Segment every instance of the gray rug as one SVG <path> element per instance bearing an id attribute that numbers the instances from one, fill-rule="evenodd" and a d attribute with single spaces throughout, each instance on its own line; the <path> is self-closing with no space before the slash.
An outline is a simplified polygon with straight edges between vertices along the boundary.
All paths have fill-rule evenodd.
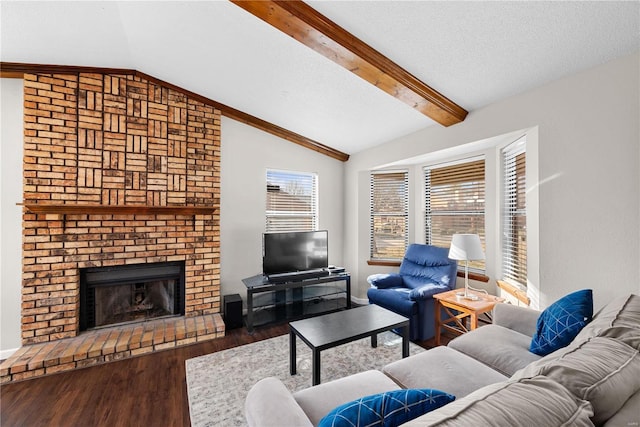
<path id="1" fill-rule="evenodd" d="M 187 389 L 192 427 L 219 426 L 245 426 L 244 407 L 245 398 L 250 388 L 260 379 L 271 376 L 279 377 L 291 392 L 309 387 L 311 383 L 311 351 L 301 340 L 297 339 L 297 374 L 292 377 L 289 373 L 289 339 L 288 334 L 274 338 L 186 360 Z M 378 348 L 372 348 L 368 338 L 323 351 L 321 355 L 321 382 L 325 382 L 355 373 L 371 369 L 380 369 L 386 364 L 401 359 L 401 337 L 390 332 L 378 335 Z M 424 349 L 410 342 L 410 355 L 424 351 Z"/>

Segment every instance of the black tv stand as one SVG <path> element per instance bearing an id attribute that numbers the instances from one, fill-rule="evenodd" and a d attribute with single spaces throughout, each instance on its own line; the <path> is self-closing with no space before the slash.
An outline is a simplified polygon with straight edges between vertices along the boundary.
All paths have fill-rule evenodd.
<path id="1" fill-rule="evenodd" d="M 246 323 L 248 332 L 252 333 L 255 326 L 286 320 L 295 320 L 323 313 L 351 308 L 351 297 L 350 274 L 346 272 L 333 273 L 329 270 L 318 270 L 322 275 L 309 276 L 304 274 L 296 276 L 281 277 L 275 278 L 261 274 L 241 280 L 247 288 L 247 314 Z M 339 282 L 345 282 L 344 286 L 339 286 Z M 346 302 L 343 302 L 342 294 L 346 297 Z"/>
<path id="2" fill-rule="evenodd" d="M 267 275 L 266 277 L 269 283 L 276 284 L 280 283 L 295 282 L 327 276 L 330 274 L 329 270 L 321 269 L 313 270 L 299 271 L 287 273 L 271 274 Z"/>

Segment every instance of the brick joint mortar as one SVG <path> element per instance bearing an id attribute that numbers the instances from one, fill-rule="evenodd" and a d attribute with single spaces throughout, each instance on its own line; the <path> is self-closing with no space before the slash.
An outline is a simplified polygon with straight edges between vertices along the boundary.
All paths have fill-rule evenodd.
<path id="1" fill-rule="evenodd" d="M 220 111 L 166 87 L 133 76 L 82 73 L 73 75 L 27 74 L 24 80 L 24 200 L 33 203 L 175 206 L 209 206 L 219 203 L 220 137 Z M 181 260 L 185 260 L 187 296 L 185 310 L 187 317 L 220 312 L 219 253 L 219 214 L 193 217 L 140 215 L 56 215 L 34 214 L 25 211 L 23 218 L 23 265 L 22 336 L 23 346 L 78 336 L 79 292 L 79 268 Z M 207 289 L 192 294 L 190 288 Z"/>

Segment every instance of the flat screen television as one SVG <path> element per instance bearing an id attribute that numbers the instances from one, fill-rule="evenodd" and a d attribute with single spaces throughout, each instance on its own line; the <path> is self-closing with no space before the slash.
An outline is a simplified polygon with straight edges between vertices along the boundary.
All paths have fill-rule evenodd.
<path id="1" fill-rule="evenodd" d="M 325 229 L 321 231 L 291 232 L 263 233 L 263 274 L 267 275 L 320 269 L 328 267 L 328 233 Z"/>

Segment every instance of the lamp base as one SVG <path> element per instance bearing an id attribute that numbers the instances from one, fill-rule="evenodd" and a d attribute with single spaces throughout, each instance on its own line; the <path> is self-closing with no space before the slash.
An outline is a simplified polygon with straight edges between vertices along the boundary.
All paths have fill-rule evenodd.
<path id="1" fill-rule="evenodd" d="M 473 294 L 469 294 L 465 296 L 465 293 L 462 291 L 458 292 L 456 294 L 457 297 L 469 300 L 476 301 L 480 299 L 479 297 Z"/>
<path id="2" fill-rule="evenodd" d="M 471 295 L 463 296 L 464 299 L 475 301 L 476 301 L 480 299 L 478 296 L 470 294 Z"/>

